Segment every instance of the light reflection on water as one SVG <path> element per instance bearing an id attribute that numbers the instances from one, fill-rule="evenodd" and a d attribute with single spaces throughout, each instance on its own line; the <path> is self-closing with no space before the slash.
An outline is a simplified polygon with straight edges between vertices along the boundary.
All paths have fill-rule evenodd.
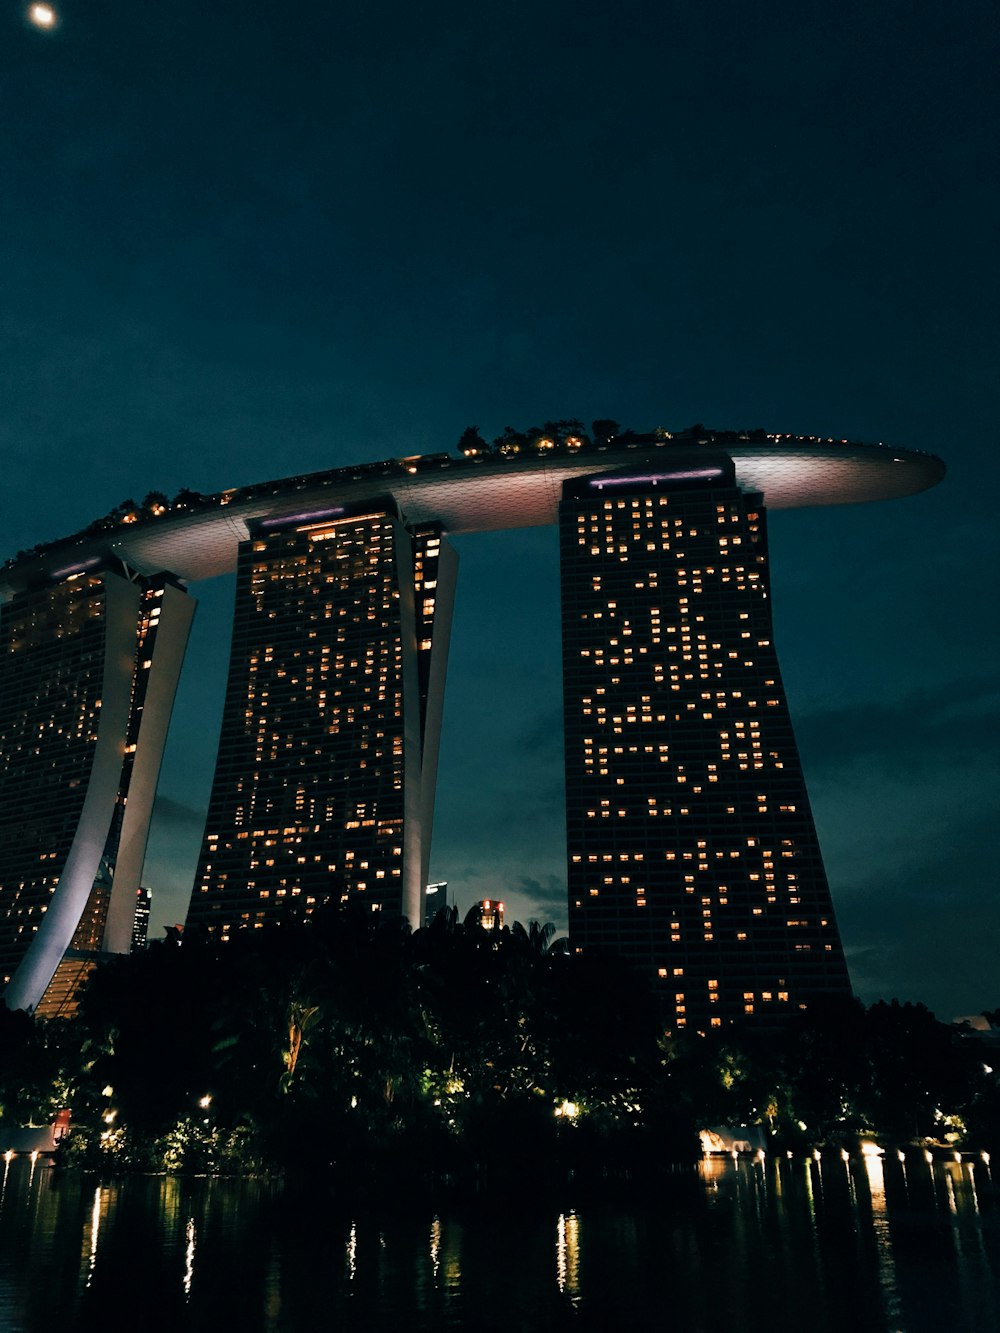
<path id="1" fill-rule="evenodd" d="M 580 1302 L 579 1261 L 579 1236 L 580 1224 L 578 1216 L 572 1211 L 567 1214 L 560 1213 L 557 1220 L 556 1235 L 556 1256 L 557 1284 L 561 1293 L 565 1294 L 575 1308 Z"/>
<path id="2" fill-rule="evenodd" d="M 888 1218 L 883 1162 L 882 1156 L 870 1152 L 862 1158 L 867 1176 L 871 1210 L 871 1222 L 876 1251 L 884 1307 L 890 1327 L 899 1328 L 902 1314 L 896 1276 L 892 1242 Z"/>
<path id="3" fill-rule="evenodd" d="M 86 1286 L 90 1286 L 91 1281 L 96 1264 L 101 1215 L 102 1191 L 100 1187 L 95 1188 L 90 1221 L 89 1260 L 87 1268 Z"/>
<path id="4" fill-rule="evenodd" d="M 988 1163 L 875 1155 L 850 1157 L 832 1151 L 817 1158 L 713 1159 L 661 1188 L 597 1200 L 560 1190 L 553 1198 L 511 1197 L 427 1208 L 390 1202 L 344 1207 L 319 1187 L 293 1198 L 267 1182 L 131 1177 L 110 1185 L 17 1160 L 4 1164 L 0 1209 L 0 1329 L 3 1333 L 134 1328 L 138 1308 L 144 1330 L 241 1328 L 241 1333 L 311 1333 L 315 1329 L 411 1329 L 542 1330 L 611 1328 L 839 1332 L 847 1328 L 884 1333 L 992 1333 L 1000 1324 L 1000 1240 L 996 1199 Z"/>
<path id="5" fill-rule="evenodd" d="M 194 1263 L 196 1243 L 196 1231 L 194 1217 L 188 1219 L 186 1230 L 185 1271 L 183 1284 L 185 1297 L 189 1298 L 193 1281 L 194 1271 Z"/>

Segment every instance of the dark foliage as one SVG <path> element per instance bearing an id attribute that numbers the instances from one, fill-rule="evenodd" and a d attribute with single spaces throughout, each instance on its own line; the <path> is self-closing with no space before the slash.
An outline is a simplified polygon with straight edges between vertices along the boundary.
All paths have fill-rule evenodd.
<path id="1" fill-rule="evenodd" d="M 503 1180 L 514 1162 L 537 1178 L 571 1169 L 586 1176 L 652 1171 L 695 1154 L 699 1126 L 760 1126 L 776 1148 L 855 1142 L 862 1137 L 994 1147 L 1000 1127 L 998 1086 L 977 1036 L 939 1023 L 920 1005 L 816 1004 L 781 1033 L 748 1029 L 672 1034 L 658 1020 L 656 1003 L 638 977 L 614 956 L 573 955 L 539 923 L 489 930 L 446 909 L 423 931 L 340 907 L 215 944 L 192 930 L 105 965 L 93 976 L 75 1021 L 44 1024 L 0 1008 L 0 1093 L 7 1121 L 45 1121 L 62 1105 L 73 1106 L 72 1155 L 91 1164 L 208 1170 L 323 1167 L 348 1180 L 429 1175 L 437 1179 Z"/>

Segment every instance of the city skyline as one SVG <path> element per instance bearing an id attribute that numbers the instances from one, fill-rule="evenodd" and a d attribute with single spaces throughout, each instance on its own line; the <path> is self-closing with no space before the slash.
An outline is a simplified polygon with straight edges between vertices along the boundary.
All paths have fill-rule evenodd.
<path id="1" fill-rule="evenodd" d="M 570 924 L 573 949 L 611 948 L 676 990 L 677 1025 L 710 1025 L 847 987 L 843 956 L 774 651 L 763 493 L 775 508 L 878 500 L 915 494 L 940 481 L 944 466 L 933 456 L 829 439 L 705 429 L 621 433 L 613 423 L 564 421 L 522 434 L 508 429 L 494 447 L 467 431 L 458 459 L 444 452 L 271 481 L 206 496 L 187 490 L 121 504 L 77 534 L 20 552 L 0 570 L 6 598 L 2 742 L 8 798 L 2 879 L 9 1004 L 62 1011 L 93 950 L 125 951 L 129 945 L 156 780 L 194 603 L 174 583 L 237 568 L 237 591 L 228 684 L 212 796 L 188 919 L 223 939 L 297 909 L 307 914 L 339 893 L 420 926 L 424 919 L 444 683 L 455 586 L 455 562 L 437 514 L 456 530 L 560 523 Z M 25 825 L 15 793 L 31 789 L 57 813 L 52 829 Z M 611 742 L 632 722 L 648 723 L 643 749 Z M 407 525 L 394 494 L 425 516 Z M 714 912 L 730 921 L 716 942 Z M 101 847 L 112 890 L 97 873 Z M 616 799 L 595 803 L 594 783 Z"/>

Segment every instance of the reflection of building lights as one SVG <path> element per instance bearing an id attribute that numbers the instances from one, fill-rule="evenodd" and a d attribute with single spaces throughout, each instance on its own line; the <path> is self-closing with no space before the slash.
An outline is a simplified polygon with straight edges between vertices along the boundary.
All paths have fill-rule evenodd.
<path id="1" fill-rule="evenodd" d="M 14 1158 L 16 1154 L 13 1150 L 8 1149 L 4 1154 L 4 1161 L 9 1164 Z"/>
<path id="2" fill-rule="evenodd" d="M 876 1244 L 876 1251 L 882 1291 L 888 1293 L 897 1291 L 892 1239 L 888 1222 L 884 1169 L 881 1151 L 876 1144 L 868 1142 L 861 1145 L 864 1166 L 868 1179 L 872 1216 L 872 1227 Z"/>
<path id="3" fill-rule="evenodd" d="M 925 1161 L 929 1164 L 933 1162 L 933 1156 L 930 1150 L 926 1149 L 924 1151 L 924 1157 Z"/>
<path id="4" fill-rule="evenodd" d="M 841 1149 L 840 1155 L 842 1160 L 845 1162 L 849 1162 L 849 1152 L 845 1149 Z"/>
<path id="5" fill-rule="evenodd" d="M 899 1149 L 897 1151 L 897 1157 L 900 1162 L 905 1162 L 905 1154 L 903 1150 Z"/>
<path id="6" fill-rule="evenodd" d="M 569 1296 L 575 1306 L 579 1293 L 579 1219 L 572 1211 L 567 1214 L 560 1213 L 557 1222 L 556 1255 L 557 1281 L 560 1291 Z"/>
<path id="7" fill-rule="evenodd" d="M 193 1278 L 196 1241 L 196 1234 L 195 1223 L 193 1217 L 188 1219 L 186 1230 L 185 1273 L 183 1281 L 183 1287 L 186 1297 L 190 1297 Z"/>
<path id="8" fill-rule="evenodd" d="M 91 1215 L 89 1265 L 86 1286 L 90 1287 L 96 1262 L 101 1215 L 102 1193 L 101 1186 L 95 1189 Z"/>

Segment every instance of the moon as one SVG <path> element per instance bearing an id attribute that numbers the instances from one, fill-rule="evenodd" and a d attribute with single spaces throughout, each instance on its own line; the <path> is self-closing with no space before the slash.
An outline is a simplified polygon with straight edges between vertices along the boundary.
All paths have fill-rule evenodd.
<path id="1" fill-rule="evenodd" d="M 49 3 L 38 2 L 31 5 L 28 10 L 28 19 L 36 27 L 42 29 L 52 29 L 57 24 L 57 15 L 55 10 Z"/>

